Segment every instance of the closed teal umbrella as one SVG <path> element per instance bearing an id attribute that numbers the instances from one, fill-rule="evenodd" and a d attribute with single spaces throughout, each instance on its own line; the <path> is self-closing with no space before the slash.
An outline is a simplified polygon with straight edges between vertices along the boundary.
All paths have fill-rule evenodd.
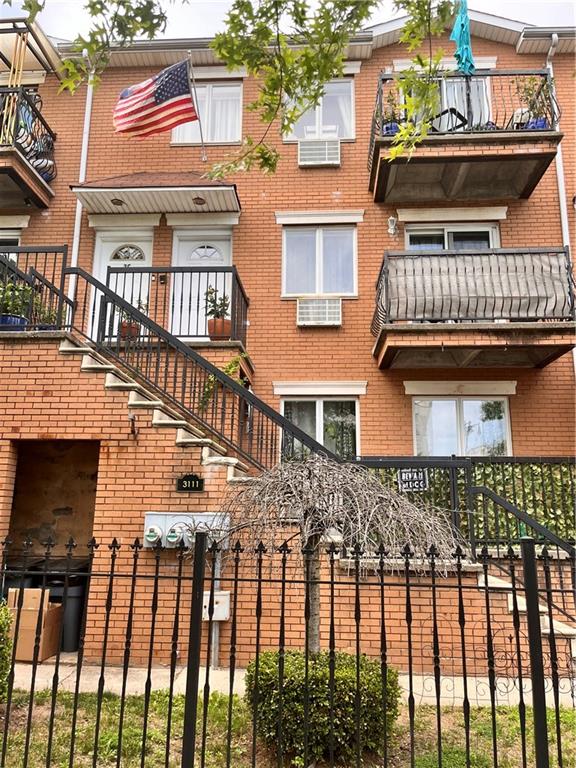
<path id="1" fill-rule="evenodd" d="M 458 70 L 465 75 L 470 76 L 474 74 L 475 68 L 471 45 L 470 27 L 467 4 L 467 0 L 460 0 L 459 9 L 450 38 L 456 45 L 455 57 L 458 64 Z"/>

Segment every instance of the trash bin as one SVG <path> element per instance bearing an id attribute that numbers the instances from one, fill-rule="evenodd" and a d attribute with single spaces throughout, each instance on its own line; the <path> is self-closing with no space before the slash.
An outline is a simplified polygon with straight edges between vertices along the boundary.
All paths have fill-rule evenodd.
<path id="1" fill-rule="evenodd" d="M 34 586 L 34 575 L 27 573 L 23 577 L 20 571 L 36 571 L 43 559 L 35 559 L 14 558 L 8 559 L 5 572 L 0 574 L 1 590 L 0 598 L 7 600 L 9 589 L 19 589 L 20 587 L 27 589 Z"/>
<path id="2" fill-rule="evenodd" d="M 69 569 L 68 583 L 66 595 L 66 602 L 63 608 L 63 632 L 61 650 L 65 652 L 74 652 L 78 650 L 81 625 L 86 596 L 87 567 L 88 563 L 86 560 L 77 560 L 68 565 L 66 559 L 51 560 L 46 579 L 46 587 L 49 592 L 49 601 L 56 603 L 63 603 L 65 580 L 64 572 Z M 50 571 L 57 572 L 52 576 Z"/>
<path id="3" fill-rule="evenodd" d="M 85 599 L 85 580 L 76 575 L 69 577 L 63 614 L 63 630 L 61 650 L 65 652 L 74 652 L 78 650 L 79 645 L 80 631 Z M 50 579 L 47 586 L 50 595 L 49 600 L 53 603 L 62 603 L 64 595 L 64 580 Z"/>

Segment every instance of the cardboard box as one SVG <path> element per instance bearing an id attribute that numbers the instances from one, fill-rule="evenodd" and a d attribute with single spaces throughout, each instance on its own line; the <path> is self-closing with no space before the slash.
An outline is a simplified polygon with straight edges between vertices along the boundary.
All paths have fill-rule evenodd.
<path id="1" fill-rule="evenodd" d="M 23 661 L 32 662 L 34 658 L 34 650 L 40 607 L 42 600 L 42 589 L 23 589 L 23 604 L 20 614 L 16 647 L 16 661 Z M 44 593 L 44 602 L 42 609 L 40 637 L 38 661 L 42 661 L 56 654 L 58 649 L 63 611 L 62 606 L 49 602 L 49 594 L 47 589 Z M 8 606 L 12 615 L 12 627 L 11 631 L 13 641 L 16 628 L 16 621 L 18 613 L 18 603 L 19 589 L 10 589 L 8 595 Z"/>

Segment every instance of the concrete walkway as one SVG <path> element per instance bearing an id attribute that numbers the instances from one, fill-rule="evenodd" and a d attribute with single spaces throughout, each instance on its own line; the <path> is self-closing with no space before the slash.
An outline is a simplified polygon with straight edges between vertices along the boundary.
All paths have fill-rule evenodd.
<path id="1" fill-rule="evenodd" d="M 76 653 L 62 653 L 60 661 L 58 690 L 71 692 L 75 691 L 77 672 Z M 84 662 L 80 678 L 80 693 L 97 692 L 100 675 L 100 666 Z M 144 695 L 147 674 L 147 668 L 132 667 L 127 674 L 127 695 Z M 54 660 L 47 660 L 36 667 L 35 691 L 47 690 L 52 687 L 55 665 Z M 115 694 L 121 695 L 123 680 L 123 670 L 121 666 L 114 666 L 106 664 L 104 691 Z M 229 671 L 225 669 L 211 669 L 209 677 L 211 690 L 229 694 Z M 168 690 L 170 685 L 170 668 L 165 666 L 154 666 L 151 673 L 152 690 Z M 15 671 L 15 689 L 30 690 L 33 665 L 25 663 L 17 663 Z M 186 686 L 186 668 L 179 666 L 176 670 L 173 690 L 175 694 L 184 694 Z M 235 674 L 234 693 L 244 695 L 244 670 L 237 670 Z M 204 688 L 206 669 L 200 668 L 199 691 Z"/>
<path id="2" fill-rule="evenodd" d="M 440 699 L 443 706 L 461 706 L 464 698 L 463 677 L 442 676 L 441 681 Z M 77 657 L 75 653 L 62 653 L 60 661 L 58 690 L 71 692 L 75 690 L 77 671 Z M 432 675 L 413 675 L 412 686 L 417 705 L 435 705 L 436 693 Z M 472 706 L 490 707 L 490 687 L 488 678 L 471 676 L 467 678 L 469 700 Z M 498 705 L 516 706 L 519 701 L 519 683 L 518 679 L 498 677 L 496 683 L 496 699 Z M 100 665 L 84 663 L 80 678 L 80 692 L 91 693 L 97 692 L 100 675 Z M 126 690 L 128 695 L 144 695 L 147 676 L 147 668 L 131 667 L 128 673 Z M 37 666 L 35 685 L 35 691 L 51 689 L 55 668 L 54 660 L 47 660 Z M 123 670 L 121 666 L 106 665 L 104 691 L 121 695 L 123 680 Z M 229 669 L 211 669 L 209 674 L 210 690 L 229 694 Z M 562 678 L 559 682 L 561 706 L 572 707 L 576 696 L 576 679 Z M 154 666 L 151 674 L 152 690 L 168 690 L 170 685 L 170 669 L 165 666 Z M 15 673 L 15 688 L 29 691 L 31 686 L 32 664 L 17 663 Z M 173 689 L 175 694 L 184 694 L 186 687 L 186 667 L 178 666 L 176 671 Z M 239 669 L 235 672 L 234 693 L 243 696 L 245 689 L 245 670 Z M 400 673 L 399 683 L 405 701 L 410 685 L 408 676 Z M 531 704 L 530 680 L 523 680 L 525 704 Z M 551 681 L 547 679 L 546 694 L 548 706 L 553 706 L 553 692 Z M 199 690 L 201 693 L 205 683 L 206 667 L 200 667 Z"/>

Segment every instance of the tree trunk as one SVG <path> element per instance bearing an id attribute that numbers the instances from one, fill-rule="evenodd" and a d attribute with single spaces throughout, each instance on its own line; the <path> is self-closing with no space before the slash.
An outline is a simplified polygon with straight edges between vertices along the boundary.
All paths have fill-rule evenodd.
<path id="1" fill-rule="evenodd" d="M 320 580 L 321 562 L 320 535 L 315 535 L 310 537 L 305 548 L 305 578 L 308 586 L 307 593 L 308 597 L 306 609 L 307 637 L 307 650 L 310 655 L 314 655 L 320 653 Z"/>

